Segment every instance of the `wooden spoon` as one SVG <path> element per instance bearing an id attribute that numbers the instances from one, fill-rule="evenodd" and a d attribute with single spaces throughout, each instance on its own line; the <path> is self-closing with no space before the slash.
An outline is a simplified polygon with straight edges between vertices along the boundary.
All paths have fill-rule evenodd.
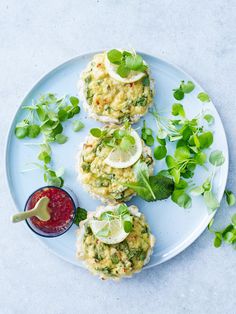
<path id="1" fill-rule="evenodd" d="M 50 201 L 48 197 L 44 196 L 45 197 L 40 198 L 36 204 L 34 208 L 28 211 L 23 212 L 19 213 L 16 214 L 11 217 L 11 221 L 14 223 L 19 222 L 21 221 L 29 218 L 35 216 L 39 219 L 43 221 L 47 221 L 51 218 L 50 217 L 48 206 L 49 201 Z"/>

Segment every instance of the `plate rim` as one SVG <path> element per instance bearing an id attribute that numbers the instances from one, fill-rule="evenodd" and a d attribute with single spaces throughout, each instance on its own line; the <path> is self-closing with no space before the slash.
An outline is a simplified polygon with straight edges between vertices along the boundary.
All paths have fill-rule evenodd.
<path id="1" fill-rule="evenodd" d="M 20 104 L 13 116 L 10 120 L 7 132 L 7 136 L 5 141 L 4 154 L 4 172 L 5 178 L 7 182 L 7 187 L 14 205 L 14 211 L 16 212 L 18 209 L 17 202 L 13 192 L 11 188 L 11 180 L 10 175 L 9 168 L 7 164 L 7 158 L 9 151 L 11 136 L 14 132 L 14 127 L 16 120 L 16 118 L 23 104 L 29 96 L 43 81 L 62 68 L 69 64 L 74 62 L 78 59 L 106 51 L 105 50 L 92 51 L 88 51 L 81 54 L 75 56 L 61 63 L 47 72 L 43 73 L 40 77 L 26 93 L 24 93 L 23 99 L 19 102 Z M 173 258 L 182 252 L 193 244 L 200 236 L 204 232 L 212 218 L 214 217 L 218 210 L 217 210 L 207 216 L 207 217 L 198 228 L 185 239 L 181 243 L 180 245 L 176 247 L 157 262 L 151 265 L 147 264 L 143 269 L 148 269 L 154 267 L 163 263 Z M 145 60 L 145 56 L 157 59 L 159 62 L 164 63 L 169 67 L 171 67 L 181 72 L 188 77 L 205 93 L 205 90 L 194 77 L 177 65 L 173 63 L 168 61 L 164 58 L 152 54 L 137 50 L 137 53 L 143 55 Z M 223 185 L 225 189 L 227 183 L 229 168 L 229 148 L 226 133 L 223 122 L 213 101 L 211 100 L 212 104 L 221 123 L 223 131 L 223 135 L 225 139 L 226 147 L 225 156 L 226 168 L 226 172 L 225 181 Z M 73 265 L 81 268 L 85 268 L 83 264 L 76 263 L 76 260 L 72 261 L 51 248 L 47 244 L 42 238 L 33 234 L 33 237 L 37 239 L 47 250 L 56 256 L 69 263 Z M 221 202 L 224 194 L 222 191 L 219 195 L 219 201 Z"/>

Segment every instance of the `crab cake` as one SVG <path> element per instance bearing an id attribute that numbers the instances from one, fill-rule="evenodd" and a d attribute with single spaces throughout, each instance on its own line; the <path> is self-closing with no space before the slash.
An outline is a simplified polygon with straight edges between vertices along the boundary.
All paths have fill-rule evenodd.
<path id="1" fill-rule="evenodd" d="M 113 123 L 120 124 L 127 120 L 131 123 L 137 122 L 140 118 L 146 114 L 148 109 L 153 102 L 153 81 L 150 77 L 148 69 L 142 75 L 134 76 L 135 82 L 125 83 L 116 79 L 118 75 L 111 76 L 109 73 L 111 73 L 106 57 L 107 53 L 105 51 L 104 53 L 96 54 L 82 74 L 78 85 L 85 109 L 88 113 L 90 117 L 105 123 Z M 135 79 L 140 78 L 139 81 Z M 128 82 L 132 80 L 127 79 Z"/>
<path id="2" fill-rule="evenodd" d="M 80 223 L 80 227 L 77 232 L 77 249 L 76 254 L 77 258 L 83 261 L 85 265 L 93 274 L 98 275 L 103 279 L 119 279 L 123 277 L 131 277 L 133 274 L 141 271 L 144 265 L 148 263 L 154 247 L 155 239 L 151 232 L 143 214 L 139 212 L 137 207 L 133 205 L 128 207 L 124 204 L 120 205 L 110 206 L 99 206 L 95 212 L 89 212 L 87 219 Z M 104 243 L 93 230 L 92 225 L 93 222 L 101 222 L 102 217 L 107 214 L 112 216 L 113 213 L 117 214 L 120 206 L 125 206 L 127 210 L 126 213 L 132 218 L 132 228 L 123 241 L 113 244 Z"/>
<path id="3" fill-rule="evenodd" d="M 78 178 L 91 195 L 105 203 L 109 203 L 113 204 L 126 201 L 136 194 L 134 192 L 131 188 L 126 187 L 124 184 L 135 181 L 135 175 L 133 167 L 138 160 L 145 162 L 148 165 L 150 176 L 153 172 L 154 162 L 151 153 L 151 149 L 145 145 L 136 132 L 132 128 L 127 129 L 112 125 L 114 126 L 107 126 L 101 129 L 95 129 L 99 130 L 101 137 L 96 137 L 90 134 L 86 140 L 78 154 L 76 167 L 78 172 Z M 119 138 L 119 134 L 127 134 L 128 131 L 127 139 L 134 137 L 129 135 L 136 133 L 140 142 L 141 147 L 138 148 L 139 154 L 132 153 L 132 146 L 127 148 L 129 150 L 121 150 L 125 158 L 131 152 L 129 159 L 125 164 L 129 165 L 130 159 L 135 164 L 122 168 L 118 168 L 112 167 L 109 158 L 114 152 L 115 147 L 123 146 Z M 123 162 L 116 162 L 118 167 Z M 137 157 L 133 159 L 135 155 Z"/>

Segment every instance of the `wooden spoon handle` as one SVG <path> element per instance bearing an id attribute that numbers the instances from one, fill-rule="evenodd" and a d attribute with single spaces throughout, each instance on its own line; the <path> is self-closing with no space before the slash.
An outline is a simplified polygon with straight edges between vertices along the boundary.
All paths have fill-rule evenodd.
<path id="1" fill-rule="evenodd" d="M 16 223 L 31 217 L 34 216 L 35 216 L 35 211 L 33 210 L 29 211 L 27 211 L 19 213 L 16 214 L 11 217 L 11 221 L 14 223 Z"/>

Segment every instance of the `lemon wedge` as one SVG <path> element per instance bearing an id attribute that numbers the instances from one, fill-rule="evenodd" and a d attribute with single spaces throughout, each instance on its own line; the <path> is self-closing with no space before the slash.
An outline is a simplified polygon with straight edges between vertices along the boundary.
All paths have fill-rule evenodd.
<path id="1" fill-rule="evenodd" d="M 132 83 L 137 81 L 146 76 L 146 73 L 142 72 L 132 71 L 131 70 L 128 76 L 124 78 L 119 75 L 116 71 L 117 71 L 118 65 L 111 63 L 107 57 L 107 53 L 105 56 L 105 66 L 108 73 L 112 78 L 120 82 L 125 83 Z M 146 64 L 145 61 L 144 63 Z"/>
<path id="2" fill-rule="evenodd" d="M 119 146 L 113 149 L 104 161 L 105 163 L 111 167 L 116 168 L 127 168 L 134 164 L 140 157 L 142 153 L 142 142 L 137 132 L 132 129 L 129 134 L 134 138 L 134 144 L 128 149 L 130 150 L 124 150 Z"/>
<path id="3" fill-rule="evenodd" d="M 130 234 L 125 232 L 122 224 L 122 220 L 116 219 L 110 221 L 102 220 L 102 221 L 93 219 L 95 220 L 90 220 L 90 226 L 95 237 L 104 243 L 109 244 L 114 244 L 122 242 L 128 235 L 128 234 Z"/>

